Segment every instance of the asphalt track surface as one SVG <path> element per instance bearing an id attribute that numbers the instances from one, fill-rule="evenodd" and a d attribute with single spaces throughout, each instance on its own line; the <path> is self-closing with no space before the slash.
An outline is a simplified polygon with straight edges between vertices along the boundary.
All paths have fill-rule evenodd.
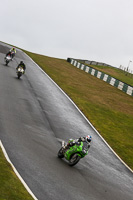
<path id="1" fill-rule="evenodd" d="M 36 197 L 40 200 L 109 200 L 133 200 L 133 175 L 120 161 L 112 152 L 98 135 L 73 104 L 49 78 L 46 74 L 41 71 L 31 59 L 18 49 L 15 59 L 9 63 L 9 66 L 5 66 L 4 59 L 5 54 L 10 48 L 6 45 L 0 43 L 0 138 L 8 154 L 10 159 L 16 168 Z M 61 139 L 66 141 L 70 138 L 77 138 L 88 134 L 92 135 L 93 139 L 89 153 L 84 159 L 81 159 L 79 163 L 71 168 L 65 160 L 57 158 L 57 153 L 61 145 L 60 143 Z M 15 69 L 17 65 L 22 59 L 25 62 L 27 67 L 26 74 L 19 80 L 17 78 Z"/>

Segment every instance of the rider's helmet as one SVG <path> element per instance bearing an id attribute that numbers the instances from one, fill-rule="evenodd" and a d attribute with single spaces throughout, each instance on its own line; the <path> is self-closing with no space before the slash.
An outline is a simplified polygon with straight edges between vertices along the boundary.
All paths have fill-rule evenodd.
<path id="1" fill-rule="evenodd" d="M 88 142 L 91 142 L 92 138 L 89 134 L 88 136 L 87 134 L 86 139 Z"/>
<path id="2" fill-rule="evenodd" d="M 22 60 L 20 63 L 20 64 L 24 64 Z"/>

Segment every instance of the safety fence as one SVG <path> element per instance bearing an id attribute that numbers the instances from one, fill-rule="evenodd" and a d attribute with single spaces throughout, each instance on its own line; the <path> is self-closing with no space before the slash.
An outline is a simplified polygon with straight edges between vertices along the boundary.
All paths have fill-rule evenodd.
<path id="1" fill-rule="evenodd" d="M 132 96 L 133 96 L 133 87 L 113 77 L 112 77 L 109 75 L 95 69 L 94 68 L 81 63 L 76 60 L 72 58 L 68 58 L 67 61 L 71 63 L 74 66 L 86 72 L 87 73 L 88 73 L 104 81 L 117 88 L 129 95 Z"/>
<path id="2" fill-rule="evenodd" d="M 93 65 L 102 66 L 106 66 L 116 68 L 116 67 L 110 65 L 102 62 L 92 61 L 88 60 L 84 60 L 78 59 L 80 60 L 76 60 L 78 61 L 88 65 Z"/>

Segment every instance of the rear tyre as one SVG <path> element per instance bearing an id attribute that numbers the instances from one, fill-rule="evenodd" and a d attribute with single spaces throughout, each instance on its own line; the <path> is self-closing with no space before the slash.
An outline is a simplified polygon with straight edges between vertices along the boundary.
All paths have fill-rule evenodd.
<path id="1" fill-rule="evenodd" d="M 63 146 L 58 152 L 58 158 L 63 158 L 64 157 L 63 150 Z"/>
<path id="2" fill-rule="evenodd" d="M 76 165 L 79 161 L 80 160 L 80 156 L 79 155 L 75 153 L 75 154 L 72 155 L 69 161 L 69 165 L 72 166 Z"/>

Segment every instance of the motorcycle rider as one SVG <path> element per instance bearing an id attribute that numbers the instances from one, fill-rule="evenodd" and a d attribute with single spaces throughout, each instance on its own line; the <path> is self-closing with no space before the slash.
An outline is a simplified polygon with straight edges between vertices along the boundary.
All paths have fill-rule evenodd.
<path id="1" fill-rule="evenodd" d="M 10 50 L 6 55 L 6 56 L 9 55 L 10 55 L 13 60 L 14 55 L 15 57 L 16 51 L 15 47 L 14 47 L 11 49 Z"/>
<path id="2" fill-rule="evenodd" d="M 20 61 L 20 62 L 16 68 L 17 71 L 19 67 L 21 67 L 25 70 L 24 71 L 25 74 L 26 66 L 23 61 Z"/>
<path id="3" fill-rule="evenodd" d="M 90 143 L 92 139 L 93 138 L 89 135 L 85 136 L 87 137 L 81 137 L 78 139 L 72 140 L 74 139 L 69 139 L 69 141 L 65 147 L 64 148 L 66 149 L 75 145 L 76 143 L 76 145 L 80 145 L 82 141 L 83 142 L 86 142 L 88 144 L 88 148 L 90 148 Z"/>

